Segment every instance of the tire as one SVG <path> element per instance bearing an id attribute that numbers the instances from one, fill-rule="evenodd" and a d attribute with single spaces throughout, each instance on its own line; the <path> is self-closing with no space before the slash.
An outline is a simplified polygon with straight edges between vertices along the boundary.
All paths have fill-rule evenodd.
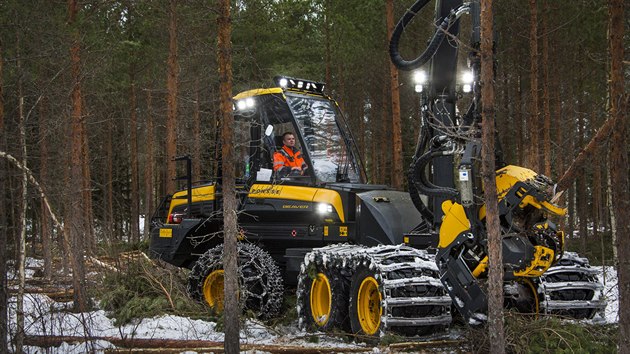
<path id="1" fill-rule="evenodd" d="M 520 314 L 531 315 L 536 318 L 538 318 L 540 314 L 540 306 L 536 283 L 528 278 L 519 278 L 504 284 L 504 307 L 509 310 L 514 310 Z"/>
<path id="2" fill-rule="evenodd" d="M 239 300 L 241 308 L 251 310 L 258 318 L 267 319 L 276 316 L 281 308 L 284 290 L 280 270 L 270 255 L 256 245 L 245 243 L 239 243 L 238 246 Z M 223 312 L 223 265 L 222 261 L 223 251 L 223 245 L 218 245 L 204 253 L 197 261 L 189 274 L 187 289 L 190 297 L 198 301 L 206 303 L 213 312 L 219 314 Z"/>
<path id="3" fill-rule="evenodd" d="M 333 329 L 349 330 L 348 305 L 348 293 L 349 281 L 341 275 L 339 271 L 333 268 L 327 268 L 320 262 L 314 262 L 306 269 L 303 268 L 299 275 L 297 293 L 299 327 L 303 329 L 313 329 L 321 331 L 329 331 Z"/>
<path id="4" fill-rule="evenodd" d="M 384 324 L 381 317 L 383 313 L 382 300 L 385 295 L 381 293 L 382 289 L 380 278 L 375 272 L 366 267 L 360 267 L 357 271 L 352 279 L 350 289 L 350 295 L 349 314 L 352 333 L 360 335 L 371 336 L 379 336 L 383 330 Z"/>

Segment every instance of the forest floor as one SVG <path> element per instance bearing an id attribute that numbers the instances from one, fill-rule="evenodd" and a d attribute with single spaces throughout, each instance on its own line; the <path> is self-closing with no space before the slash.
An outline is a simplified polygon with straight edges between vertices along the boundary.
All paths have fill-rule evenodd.
<path id="1" fill-rule="evenodd" d="M 54 282 L 46 281 L 42 278 L 43 261 L 28 258 L 26 271 L 27 281 L 24 305 L 26 344 L 25 353 L 84 353 L 89 352 L 108 353 L 131 352 L 164 352 L 169 353 L 192 352 L 222 352 L 224 336 L 216 322 L 169 315 L 138 319 L 121 326 L 96 304 L 96 310 L 81 313 L 71 312 L 72 302 L 71 282 L 68 275 L 56 277 Z M 297 328 L 297 321 L 271 327 L 259 321 L 248 319 L 241 324 L 240 341 L 242 351 L 250 353 L 315 353 L 342 352 L 387 353 L 410 351 L 435 352 L 458 352 L 462 350 L 463 340 L 455 331 L 440 337 L 407 340 L 398 338 L 397 343 L 374 345 L 360 339 L 341 335 L 337 336 L 321 333 L 308 333 Z M 616 323 L 618 308 L 617 276 L 614 267 L 594 267 L 600 269 L 600 277 L 605 285 L 605 295 L 608 301 L 605 317 L 605 323 Z M 12 294 L 9 305 L 10 337 L 16 334 L 16 283 L 12 280 L 10 287 Z M 98 277 L 99 272 L 111 266 L 107 259 L 90 262 L 90 277 Z"/>

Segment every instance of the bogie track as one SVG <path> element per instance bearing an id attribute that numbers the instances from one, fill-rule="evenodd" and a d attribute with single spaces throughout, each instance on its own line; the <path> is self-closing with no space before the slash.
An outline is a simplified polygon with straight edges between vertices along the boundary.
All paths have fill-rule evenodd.
<path id="1" fill-rule="evenodd" d="M 307 254 L 301 268 L 297 290 L 299 323 L 302 328 L 314 322 L 309 307 L 302 304 L 312 302 L 311 297 L 316 296 L 307 285 L 312 283 L 312 278 L 317 269 L 327 269 L 335 272 L 345 279 L 344 286 L 338 288 L 349 293 L 337 295 L 343 299 L 349 298 L 348 302 L 333 302 L 332 307 L 347 307 L 348 311 L 342 308 L 330 310 L 335 313 L 348 313 L 350 328 L 353 333 L 378 337 L 388 331 L 406 335 L 422 335 L 438 332 L 448 327 L 451 321 L 451 300 L 438 277 L 438 272 L 433 256 L 424 251 L 402 245 L 394 246 L 378 246 L 369 248 L 356 245 L 341 244 L 329 246 L 315 250 Z M 345 318 L 328 325 L 344 329 L 347 323 Z"/>
<path id="2" fill-rule="evenodd" d="M 545 314 L 562 316 L 577 319 L 603 319 L 603 312 L 606 306 L 606 302 L 603 296 L 603 286 L 597 277 L 598 271 L 590 267 L 587 259 L 583 258 L 572 252 L 565 252 L 561 260 L 555 265 L 550 268 L 541 276 L 538 288 L 541 310 Z"/>

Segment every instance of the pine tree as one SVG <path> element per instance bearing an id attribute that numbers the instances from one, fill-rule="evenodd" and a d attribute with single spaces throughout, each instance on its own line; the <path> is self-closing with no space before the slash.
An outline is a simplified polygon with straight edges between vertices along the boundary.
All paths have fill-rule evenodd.
<path id="1" fill-rule="evenodd" d="M 497 197 L 495 167 L 495 104 L 493 44 L 493 19 L 492 0 L 481 0 L 481 75 L 482 135 L 482 174 L 484 186 L 484 197 L 486 209 L 486 227 L 488 238 L 489 277 L 488 282 L 488 331 L 490 338 L 490 353 L 505 353 L 505 335 L 503 325 L 503 267 L 502 242 Z"/>
<path id="2" fill-rule="evenodd" d="M 176 188 L 175 180 L 176 176 L 176 164 L 174 159 L 177 154 L 177 138 L 178 102 L 177 98 L 178 94 L 178 74 L 179 70 L 178 63 L 177 18 L 177 0 L 170 0 L 169 15 L 169 47 L 167 69 L 167 88 L 168 92 L 167 105 L 166 138 L 166 164 L 167 168 L 166 181 L 166 192 L 170 194 L 174 193 Z"/>
<path id="3" fill-rule="evenodd" d="M 609 29 L 609 50 L 611 59 L 610 80 L 611 117 L 615 122 L 612 136 L 610 156 L 613 212 L 617 221 L 616 226 L 616 246 L 618 255 L 617 268 L 620 304 L 619 305 L 619 347 L 620 353 L 630 353 L 630 244 L 623 238 L 630 234 L 630 209 L 630 183 L 628 173 L 629 168 L 628 155 L 628 128 L 627 107 L 629 95 L 624 91 L 625 85 L 623 65 L 624 53 L 624 0 L 608 0 Z"/>
<path id="4" fill-rule="evenodd" d="M 403 185 L 403 171 L 402 166 L 403 162 L 402 149 L 402 132 L 401 123 L 400 100 L 400 94 L 398 72 L 394 64 L 390 62 L 389 66 L 390 70 L 391 109 L 392 111 L 392 139 L 391 143 L 392 147 L 392 165 L 391 172 L 392 186 L 396 189 L 402 189 Z M 393 0 L 387 0 L 386 5 L 387 31 L 387 38 L 390 38 L 394 30 Z"/>
<path id="5" fill-rule="evenodd" d="M 238 289 L 237 259 L 238 255 L 237 244 L 237 204 L 235 184 L 235 172 L 234 163 L 235 159 L 233 146 L 234 142 L 234 118 L 232 110 L 232 68 L 231 45 L 231 25 L 230 0 L 219 0 L 219 15 L 217 19 L 218 26 L 217 47 L 218 62 L 219 68 L 221 132 L 222 160 L 222 177 L 224 232 L 224 252 L 223 256 L 224 276 L 224 309 L 225 341 L 224 346 L 226 353 L 232 354 L 239 353 L 240 349 L 239 338 L 239 318 L 240 310 L 237 297 Z"/>

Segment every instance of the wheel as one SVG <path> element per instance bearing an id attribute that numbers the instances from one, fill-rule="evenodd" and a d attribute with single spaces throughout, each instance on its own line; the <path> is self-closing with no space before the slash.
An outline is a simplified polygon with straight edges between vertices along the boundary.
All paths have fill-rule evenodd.
<path id="1" fill-rule="evenodd" d="M 530 314 L 537 318 L 538 318 L 540 311 L 539 301 L 536 284 L 531 279 L 525 278 L 520 278 L 504 285 L 504 306 L 508 309 L 513 309 L 522 314 Z"/>
<path id="2" fill-rule="evenodd" d="M 205 301 L 210 307 L 210 308 L 214 309 L 219 313 L 223 311 L 224 303 L 224 296 L 223 292 L 224 286 L 224 273 L 223 269 L 219 269 L 211 272 L 205 279 L 202 287 L 203 293 L 203 297 Z"/>
<path id="3" fill-rule="evenodd" d="M 349 308 L 351 329 L 353 333 L 371 336 L 375 336 L 379 335 L 383 325 L 381 318 L 383 311 L 382 302 L 383 296 L 380 290 L 381 286 L 376 273 L 367 268 L 359 268 L 352 280 L 350 290 L 350 303 Z"/>
<path id="4" fill-rule="evenodd" d="M 301 272 L 298 279 L 298 287 L 297 291 L 298 303 L 298 315 L 300 328 L 305 329 L 313 328 L 322 331 L 328 331 L 334 328 L 340 329 L 346 331 L 349 329 L 348 310 L 348 288 L 349 282 L 335 269 L 326 268 L 320 263 L 311 263 L 308 269 Z"/>
<path id="5" fill-rule="evenodd" d="M 245 243 L 238 243 L 238 266 L 240 291 L 237 295 L 242 308 L 253 311 L 257 317 L 266 319 L 275 316 L 281 308 L 283 297 L 283 285 L 280 270 L 268 253 L 257 246 Z M 188 292 L 192 299 L 206 303 L 214 313 L 220 314 L 223 310 L 224 290 L 224 273 L 222 261 L 223 245 L 219 245 L 203 253 L 193 267 L 188 278 Z"/>

